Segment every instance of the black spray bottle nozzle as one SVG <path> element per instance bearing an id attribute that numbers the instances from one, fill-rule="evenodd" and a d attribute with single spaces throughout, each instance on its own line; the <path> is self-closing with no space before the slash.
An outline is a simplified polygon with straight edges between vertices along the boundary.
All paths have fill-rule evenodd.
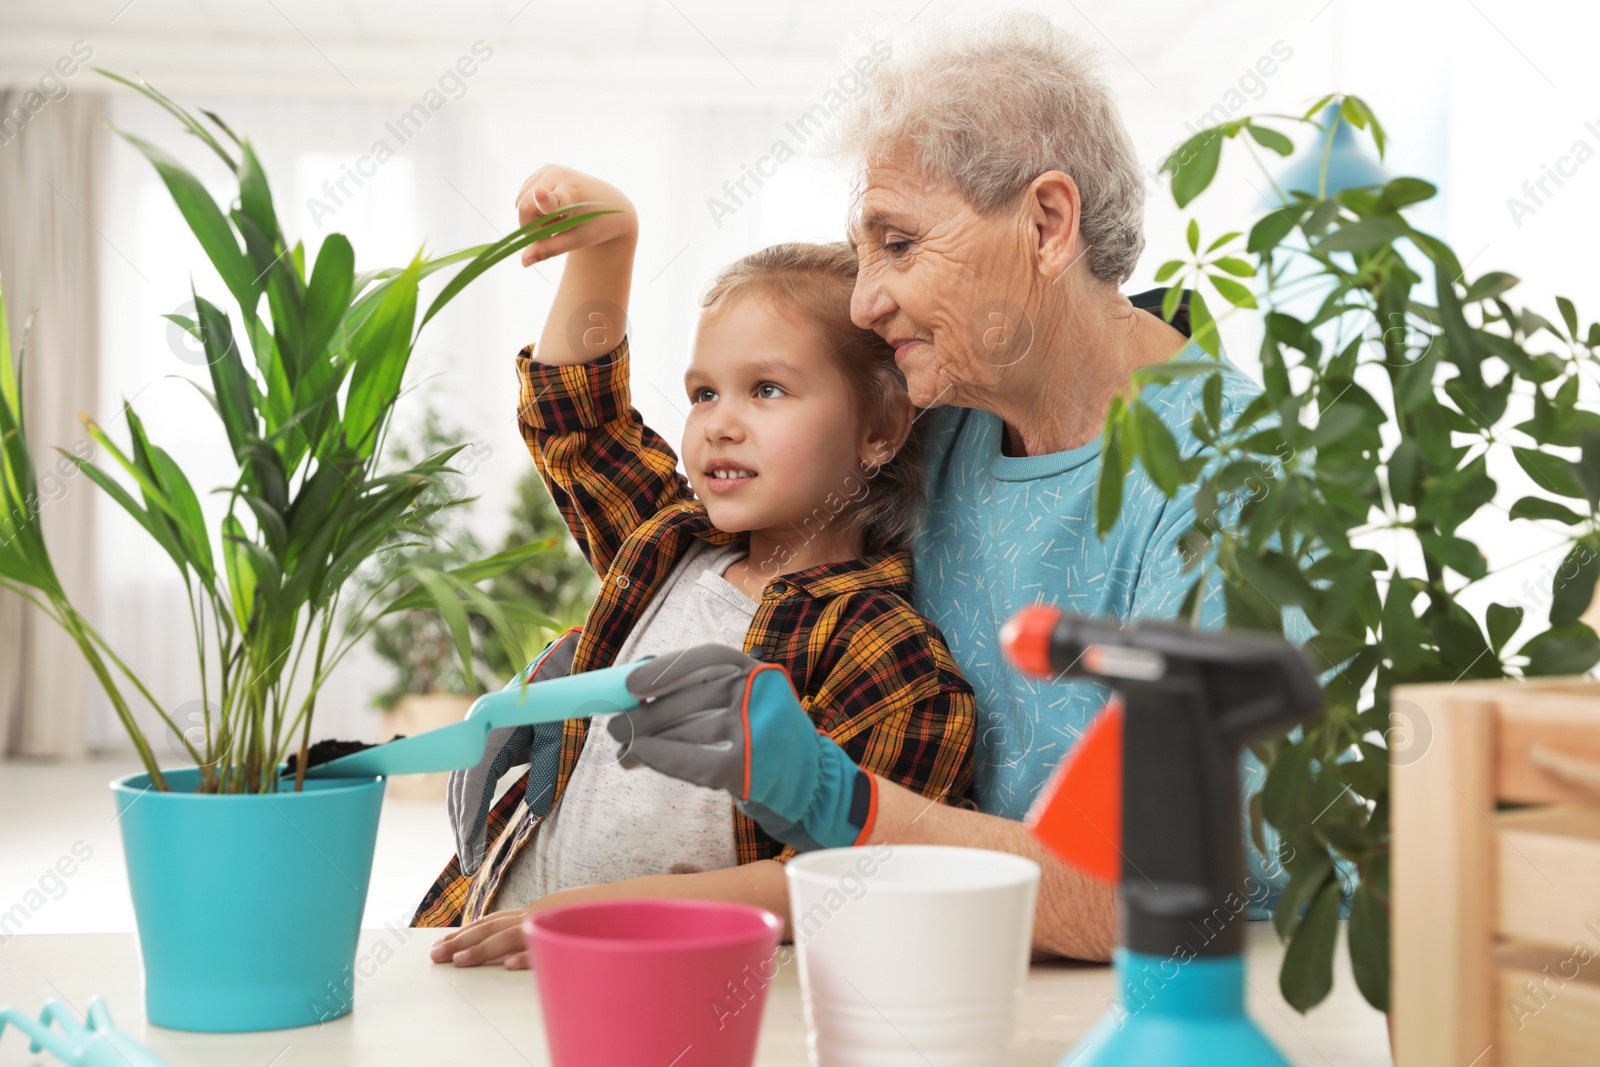
<path id="1" fill-rule="evenodd" d="M 1014 666 L 1030 676 L 1055 680 L 1085 679 L 1101 682 L 1125 695 L 1144 689 L 1177 693 L 1206 689 L 1198 696 L 1224 735 L 1239 743 L 1264 734 L 1281 732 L 1322 709 L 1322 692 L 1310 664 L 1298 648 L 1281 638 L 1235 632 L 1217 633 L 1153 619 L 1124 626 L 1112 621 L 1068 613 L 1038 604 L 1015 614 L 1002 628 L 1001 643 Z"/>
<path id="2" fill-rule="evenodd" d="M 1166 956 L 1187 946 L 1196 956 L 1239 952 L 1238 906 L 1245 878 L 1238 759 L 1241 745 L 1252 738 L 1284 732 L 1322 708 L 1322 695 L 1312 667 L 1297 647 L 1278 637 L 1202 631 L 1174 623 L 1147 621 L 1129 625 L 1069 614 L 1041 604 L 1018 613 L 1002 628 L 1001 646 L 1016 668 L 1039 679 L 1096 681 L 1116 691 L 1113 707 L 1065 760 L 1029 816 L 1037 834 L 1070 861 L 1094 872 L 1094 854 L 1113 842 L 1123 899 L 1124 945 L 1135 951 Z"/>

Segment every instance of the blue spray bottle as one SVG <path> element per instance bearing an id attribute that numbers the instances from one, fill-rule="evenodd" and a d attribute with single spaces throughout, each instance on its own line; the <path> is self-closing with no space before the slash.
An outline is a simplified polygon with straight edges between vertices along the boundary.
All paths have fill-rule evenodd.
<path id="1" fill-rule="evenodd" d="M 1125 627 L 1041 605 L 1019 612 L 1003 628 L 1000 641 L 1014 667 L 1037 678 L 1094 680 L 1113 688 L 1115 696 L 1045 786 L 1029 816 L 1029 825 L 1046 846 L 1089 875 L 1119 884 L 1121 935 L 1114 957 L 1121 1001 L 1063 1060 L 1060 1067 L 1288 1067 L 1288 1062 L 1244 1012 L 1243 910 L 1245 877 L 1238 769 L 1240 746 L 1253 737 L 1281 733 L 1322 708 L 1322 694 L 1311 666 L 1296 647 L 1280 638 L 1200 631 L 1171 623 L 1145 622 Z"/>

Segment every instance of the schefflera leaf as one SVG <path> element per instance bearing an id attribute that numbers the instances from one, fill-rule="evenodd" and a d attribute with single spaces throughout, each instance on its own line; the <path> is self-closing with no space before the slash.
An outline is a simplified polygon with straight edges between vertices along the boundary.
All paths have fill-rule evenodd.
<path id="1" fill-rule="evenodd" d="M 1171 501 L 1192 493 L 1195 517 L 1182 542 L 1187 560 L 1215 558 L 1229 627 L 1262 630 L 1294 639 L 1317 667 L 1325 692 L 1325 713 L 1299 731 L 1263 746 L 1270 773 L 1251 803 L 1252 821 L 1272 826 L 1297 855 L 1274 919 L 1290 943 L 1279 978 L 1285 997 L 1304 1011 L 1329 991 L 1341 909 L 1348 908 L 1347 934 L 1355 983 L 1369 1004 L 1388 1010 L 1390 760 L 1391 694 L 1401 685 L 1584 674 L 1600 662 L 1592 611 L 1600 585 L 1600 418 L 1592 406 L 1600 329 L 1566 296 L 1539 311 L 1510 304 L 1517 277 L 1491 269 L 1472 279 L 1448 242 L 1417 227 L 1410 209 L 1439 193 L 1432 183 L 1405 176 L 1339 189 L 1325 170 L 1310 190 L 1291 189 L 1249 224 L 1241 255 L 1231 230 L 1206 244 L 1193 217 L 1172 235 L 1189 253 L 1161 263 L 1153 280 L 1167 287 L 1161 311 L 1169 323 L 1187 298 L 1193 343 L 1216 355 L 1219 323 L 1199 291 L 1207 282 L 1241 337 L 1260 336 L 1260 393 L 1224 431 L 1219 390 L 1210 383 L 1190 427 L 1199 450 L 1177 479 L 1161 458 L 1165 443 L 1130 394 L 1113 396 L 1104 423 L 1095 527 L 1102 538 L 1116 528 L 1132 459 Z M 1223 148 L 1230 140 L 1280 150 L 1286 141 L 1257 131 L 1268 123 L 1307 122 L 1322 115 L 1367 133 L 1381 158 L 1388 135 L 1361 99 L 1332 93 L 1299 116 L 1237 117 L 1193 136 L 1163 164 L 1179 207 L 1193 202 L 1221 173 Z M 1484 550 L 1522 538 L 1546 546 L 1536 580 L 1523 585 L 1523 603 L 1492 603 L 1477 586 L 1506 564 Z M 1318 121 L 1316 135 L 1300 149 L 1324 159 L 1336 127 Z M 1197 619 L 1204 574 L 1190 585 L 1181 614 Z"/>

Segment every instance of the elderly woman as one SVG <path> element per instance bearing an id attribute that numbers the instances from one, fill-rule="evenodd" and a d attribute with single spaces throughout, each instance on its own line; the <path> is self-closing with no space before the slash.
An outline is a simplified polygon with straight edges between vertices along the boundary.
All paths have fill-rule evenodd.
<path id="1" fill-rule="evenodd" d="M 814 726 L 792 694 L 751 697 L 751 660 L 732 681 L 681 688 L 705 668 L 706 646 L 672 658 L 647 688 L 674 692 L 629 717 L 631 758 L 699 784 L 727 788 L 772 835 L 801 847 L 888 843 L 963 845 L 1032 857 L 1043 869 L 1033 934 L 1038 952 L 1107 960 L 1116 939 L 1114 891 L 1063 865 L 1041 847 L 1021 821 L 1047 777 L 1106 702 L 1103 687 L 1031 683 L 1001 662 L 996 635 L 1018 609 L 1040 601 L 1119 620 L 1177 615 L 1192 578 L 1181 565 L 1177 542 L 1196 522 L 1192 488 L 1169 500 L 1138 470 L 1128 476 L 1120 519 L 1104 541 L 1095 534 L 1095 496 L 1107 409 L 1138 367 L 1202 354 L 1186 335 L 1186 311 L 1169 326 L 1158 313 L 1160 289 L 1131 300 L 1120 292 L 1144 248 L 1142 171 L 1114 101 L 1084 46 L 1040 16 L 1011 15 L 977 31 L 933 35 L 881 65 L 840 122 L 835 147 L 858 167 L 859 186 L 848 229 L 859 263 L 852 318 L 891 342 L 917 406 L 931 459 L 927 514 L 914 541 L 916 607 L 938 625 L 977 696 L 980 727 L 972 809 L 940 804 L 862 771 Z M 1170 428 L 1186 455 L 1197 449 L 1189 424 L 1200 403 L 1198 379 L 1180 377 L 1173 384 L 1144 386 L 1142 397 Z M 1225 360 L 1224 418 L 1241 410 L 1259 390 Z M 1200 602 L 1200 624 L 1222 624 L 1221 592 L 1211 586 Z M 749 658 L 731 648 L 722 659 L 736 666 Z"/>
<path id="2" fill-rule="evenodd" d="M 1106 690 L 1086 683 L 1044 686 L 1019 675 L 998 654 L 998 629 L 1016 610 L 1042 600 L 1085 614 L 1127 619 L 1175 616 L 1193 578 L 1182 569 L 1176 542 L 1195 522 L 1192 489 L 1169 501 L 1139 472 L 1125 485 L 1123 512 L 1104 542 L 1095 533 L 1095 495 L 1107 408 L 1139 366 L 1202 355 L 1186 335 L 1120 293 L 1143 248 L 1143 174 L 1128 132 L 1087 48 L 1040 16 L 1013 15 L 978 33 L 938 38 L 880 70 L 836 139 L 839 150 L 859 163 L 860 180 L 850 230 L 860 263 L 852 317 L 891 342 L 933 444 L 929 511 L 914 542 L 917 607 L 939 626 L 978 696 L 980 740 L 974 793 L 982 813 L 927 808 L 922 799 L 883 783 L 873 841 L 957 843 L 1016 852 L 1038 860 L 1044 871 L 1035 926 L 1036 947 L 1080 958 L 1105 959 L 1115 939 L 1113 894 L 1045 855 L 1020 823 L 1044 781 L 1105 702 Z M 1196 378 L 1145 387 L 1143 395 L 1189 454 L 1197 447 L 1188 428 L 1199 401 Z M 1240 411 L 1259 390 L 1229 365 L 1224 411 Z M 1221 596 L 1214 589 L 1202 611 L 1202 625 L 1221 625 Z"/>

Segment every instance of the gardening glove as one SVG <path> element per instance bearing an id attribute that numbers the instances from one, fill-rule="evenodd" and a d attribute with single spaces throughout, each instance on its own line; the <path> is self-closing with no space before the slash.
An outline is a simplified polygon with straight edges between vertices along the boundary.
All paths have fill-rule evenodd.
<path id="1" fill-rule="evenodd" d="M 447 793 L 447 809 L 456 840 L 458 862 L 464 875 L 473 875 L 484 860 L 487 846 L 487 823 L 499 781 L 511 767 L 529 764 L 528 804 L 534 808 L 542 800 L 547 810 L 556 777 L 563 727 L 561 722 L 498 728 L 489 733 L 481 762 L 467 770 L 450 772 Z M 550 643 L 506 688 L 569 675 L 581 630 L 574 627 Z"/>
<path id="2" fill-rule="evenodd" d="M 876 811 L 877 789 L 874 777 L 859 768 L 838 744 L 817 729 L 800 702 L 786 670 L 726 646 L 707 644 L 657 656 L 629 674 L 626 684 L 642 706 L 612 717 L 606 728 L 622 746 L 618 761 L 627 768 L 643 763 L 662 773 L 731 793 L 739 808 L 772 836 L 801 850 L 855 845 L 867 839 Z"/>

